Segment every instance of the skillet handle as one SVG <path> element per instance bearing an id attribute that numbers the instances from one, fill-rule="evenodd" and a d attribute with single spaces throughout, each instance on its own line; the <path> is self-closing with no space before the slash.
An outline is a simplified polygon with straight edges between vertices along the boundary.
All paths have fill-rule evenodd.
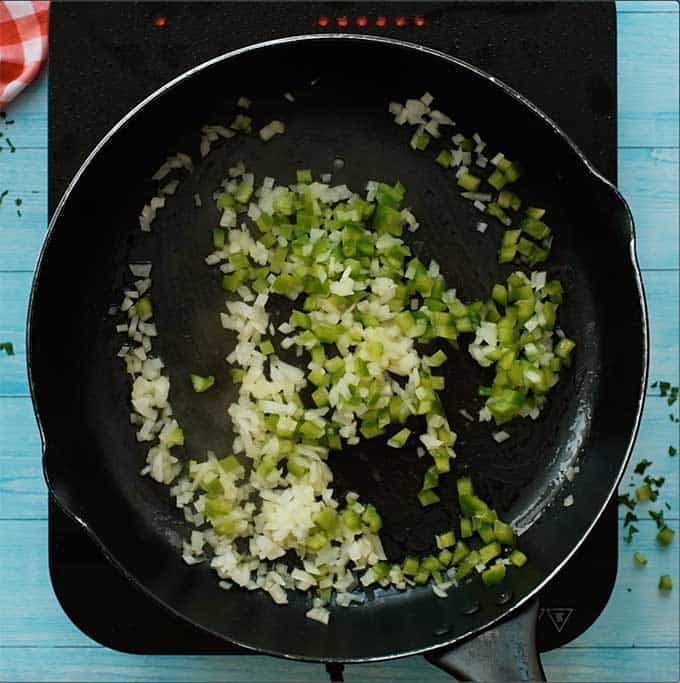
<path id="1" fill-rule="evenodd" d="M 513 681 L 546 681 L 545 675 L 537 652 L 535 632 L 538 609 L 538 600 L 533 600 L 529 605 L 510 616 L 507 620 L 458 646 L 433 652 L 424 656 L 428 661 L 461 681 L 509 683 Z"/>

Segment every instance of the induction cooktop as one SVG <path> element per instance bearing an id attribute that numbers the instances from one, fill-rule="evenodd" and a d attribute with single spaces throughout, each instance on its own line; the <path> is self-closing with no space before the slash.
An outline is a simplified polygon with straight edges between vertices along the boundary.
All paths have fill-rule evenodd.
<path id="1" fill-rule="evenodd" d="M 475 64 L 516 88 L 549 114 L 569 134 L 603 174 L 616 183 L 617 154 L 616 103 L 616 20 L 614 4 L 607 2 L 293 2 L 287 3 L 247 2 L 61 2 L 52 4 L 49 80 L 49 192 L 51 213 L 72 176 L 99 139 L 133 106 L 164 83 L 194 65 L 238 47 L 277 37 L 307 33 L 344 32 L 391 36 L 433 47 Z M 111 648 L 134 653 L 243 654 L 247 652 L 194 628 L 153 602 L 110 565 L 84 531 L 51 503 L 49 510 L 49 560 L 53 587 L 67 615 L 90 637 Z M 561 572 L 541 593 L 537 644 L 542 652 L 564 645 L 582 633 L 597 618 L 609 598 L 617 570 L 617 512 L 615 502 L 608 507 L 593 532 Z"/>

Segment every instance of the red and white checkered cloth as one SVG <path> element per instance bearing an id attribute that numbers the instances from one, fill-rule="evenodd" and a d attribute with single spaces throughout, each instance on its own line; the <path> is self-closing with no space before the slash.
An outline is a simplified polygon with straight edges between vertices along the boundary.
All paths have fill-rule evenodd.
<path id="1" fill-rule="evenodd" d="M 12 99 L 36 77 L 47 58 L 49 2 L 43 1 L 0 1 L 0 109 L 4 108 Z"/>

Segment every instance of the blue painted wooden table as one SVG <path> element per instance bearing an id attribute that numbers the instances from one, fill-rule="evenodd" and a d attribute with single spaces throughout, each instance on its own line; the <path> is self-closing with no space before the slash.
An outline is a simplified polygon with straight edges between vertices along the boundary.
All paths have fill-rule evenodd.
<path id="1" fill-rule="evenodd" d="M 24 336 L 27 299 L 35 260 L 46 228 L 47 90 L 45 76 L 21 96 L 7 111 L 13 125 L 1 127 L 18 149 L 11 155 L 0 137 L 0 191 L 9 190 L 0 209 L 0 340 L 12 339 L 17 355 L 0 358 L 0 680 L 130 681 L 325 681 L 325 672 L 320 666 L 291 663 L 255 656 L 225 657 L 172 657 L 127 655 L 109 650 L 88 639 L 70 623 L 54 597 L 49 580 L 47 558 L 47 496 L 40 467 L 40 444 L 27 389 Z M 678 119 L 678 5 L 673 2 L 621 2 L 617 5 L 619 65 L 619 185 L 632 207 L 638 230 L 638 247 L 651 318 L 651 379 L 667 379 L 678 385 Z M 548 679 L 564 681 L 678 681 L 679 609 L 678 537 L 668 550 L 656 547 L 654 521 L 642 518 L 632 547 L 621 542 L 617 583 L 608 605 L 594 625 L 573 643 L 543 656 Z M 651 388 L 630 472 L 641 458 L 653 459 L 655 476 L 666 476 L 662 497 L 672 505 L 666 516 L 672 526 L 678 528 L 678 457 L 668 457 L 668 445 L 678 446 L 677 425 L 670 421 L 667 403 Z M 448 680 L 418 657 L 397 662 L 348 668 L 347 679 L 354 681 L 395 681 Z M 671 594 L 661 595 L 656 586 L 659 574 L 671 573 L 675 586 Z M 650 560 L 643 570 L 633 566 L 632 550 L 642 550 Z"/>

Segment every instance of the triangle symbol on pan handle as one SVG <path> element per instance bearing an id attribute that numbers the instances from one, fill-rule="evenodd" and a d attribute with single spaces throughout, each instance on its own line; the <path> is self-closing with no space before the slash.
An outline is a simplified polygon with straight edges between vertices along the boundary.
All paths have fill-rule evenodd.
<path id="1" fill-rule="evenodd" d="M 573 608 L 547 608 L 546 611 L 556 630 L 561 633 L 568 620 L 573 612 Z"/>

